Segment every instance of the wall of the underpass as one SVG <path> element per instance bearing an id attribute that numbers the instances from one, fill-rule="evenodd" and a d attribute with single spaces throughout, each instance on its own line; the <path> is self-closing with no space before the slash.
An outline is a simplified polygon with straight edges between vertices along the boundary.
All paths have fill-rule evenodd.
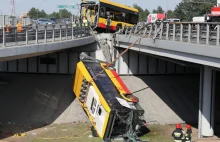
<path id="1" fill-rule="evenodd" d="M 7 61 L 0 62 L 0 72 L 12 72 L 17 73 L 15 72 L 24 73 L 42 73 L 63 74 L 70 74 L 74 73 L 76 66 L 77 62 L 79 61 L 79 57 L 82 52 L 88 53 L 87 54 L 87 55 L 100 59 L 104 59 L 101 49 L 97 48 L 97 44 L 92 44 L 94 45 L 89 45 L 85 47 L 83 46 L 76 49 L 75 48 L 71 49 L 65 50 L 58 52 L 45 55 L 27 58 L 20 59 Z"/>
<path id="2" fill-rule="evenodd" d="M 123 56 L 119 58 L 115 65 L 116 69 L 120 75 L 137 75 L 156 74 L 174 74 L 193 73 L 199 73 L 199 69 L 197 68 L 185 66 L 180 65 L 180 64 L 162 59 L 143 53 L 130 50 L 123 55 Z M 116 48 L 116 56 L 117 56 L 125 50 L 124 48 Z"/>

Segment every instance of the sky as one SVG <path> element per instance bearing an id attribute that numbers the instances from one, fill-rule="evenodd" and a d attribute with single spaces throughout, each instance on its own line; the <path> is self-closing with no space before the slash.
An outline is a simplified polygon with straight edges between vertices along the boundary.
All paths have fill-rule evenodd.
<path id="1" fill-rule="evenodd" d="M 42 9 L 47 13 L 51 13 L 54 11 L 58 11 L 57 5 L 77 4 L 79 4 L 81 0 L 15 0 L 15 11 L 16 15 L 20 15 L 27 12 L 33 7 L 37 8 Z M 142 7 L 143 9 L 147 9 L 146 8 L 150 11 L 157 8 L 160 4 L 164 10 L 171 9 L 172 11 L 175 7 L 181 0 L 110 0 L 112 1 L 123 4 L 126 4 L 127 2 L 127 5 L 131 6 L 135 3 Z M 0 14 L 10 14 L 10 8 L 11 10 L 10 4 L 10 0 L 0 0 L 1 5 L 0 6 Z M 77 14 L 78 12 L 77 7 L 76 9 L 70 10 L 73 14 Z"/>

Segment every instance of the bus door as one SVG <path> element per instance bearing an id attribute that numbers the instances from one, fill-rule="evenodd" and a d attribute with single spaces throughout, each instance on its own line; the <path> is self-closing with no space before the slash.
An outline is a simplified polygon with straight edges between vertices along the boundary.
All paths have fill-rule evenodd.
<path id="1" fill-rule="evenodd" d="M 95 115 L 95 119 L 97 131 L 101 136 L 103 131 L 105 121 L 107 118 L 106 119 L 107 113 L 101 104 L 99 103 L 97 107 L 96 114 Z"/>
<path id="2" fill-rule="evenodd" d="M 89 89 L 87 98 L 86 105 L 88 108 L 90 113 L 93 118 L 93 124 L 97 125 L 96 126 L 97 131 L 101 136 L 104 127 L 104 123 L 106 119 L 107 113 L 101 104 L 99 98 L 98 93 L 97 95 L 96 91 L 93 86 L 90 86 Z"/>

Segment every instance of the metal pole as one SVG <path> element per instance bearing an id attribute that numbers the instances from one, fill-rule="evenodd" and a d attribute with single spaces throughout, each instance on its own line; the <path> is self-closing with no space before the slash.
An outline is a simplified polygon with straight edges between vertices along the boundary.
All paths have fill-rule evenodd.
<path id="1" fill-rule="evenodd" d="M 36 24 L 36 44 L 38 44 L 38 26 Z"/>
<path id="2" fill-rule="evenodd" d="M 17 47 L 17 27 L 15 30 L 15 44 Z"/>
<path id="3" fill-rule="evenodd" d="M 167 22 L 166 27 L 166 40 L 169 40 L 169 28 L 170 26 Z"/>
<path id="4" fill-rule="evenodd" d="M 52 37 L 53 35 L 52 39 L 53 37 L 52 42 L 55 42 L 55 25 L 53 25 L 53 33 Z"/>
<path id="5" fill-rule="evenodd" d="M 217 26 L 217 33 L 216 42 L 216 46 L 219 46 L 219 42 L 220 32 L 219 34 L 220 30 L 219 32 L 220 28 L 219 23 Z"/>
<path id="6" fill-rule="evenodd" d="M 66 40 L 68 40 L 68 24 L 66 24 Z"/>
<path id="7" fill-rule="evenodd" d="M 45 38 L 44 43 L 48 42 L 47 41 L 47 26 L 45 26 Z"/>
<path id="8" fill-rule="evenodd" d="M 62 41 L 62 25 L 60 25 L 60 41 Z"/>
<path id="9" fill-rule="evenodd" d="M 180 27 L 180 40 L 182 43 L 183 39 L 183 24 L 181 24 Z"/>
<path id="10" fill-rule="evenodd" d="M 28 43 L 28 28 L 26 28 L 26 46 Z"/>
<path id="11" fill-rule="evenodd" d="M 207 24 L 206 35 L 206 45 L 209 45 L 209 35 L 210 33 L 209 32 L 210 26 L 211 25 Z"/>
<path id="12" fill-rule="evenodd" d="M 188 41 L 190 44 L 191 40 L 191 24 L 188 24 Z"/>
<path id="13" fill-rule="evenodd" d="M 200 24 L 197 24 L 197 44 L 199 44 L 200 40 Z"/>
<path id="14" fill-rule="evenodd" d="M 173 25 L 173 41 L 175 41 L 175 40 L 176 34 L 175 36 L 176 30 L 176 26 L 174 22 Z"/>
<path id="15" fill-rule="evenodd" d="M 3 43 L 2 47 L 5 47 L 5 15 L 1 16 L 3 17 Z"/>
<path id="16" fill-rule="evenodd" d="M 72 16 L 71 29 L 71 39 L 73 39 L 73 20 L 74 22 L 73 18 L 73 14 Z"/>

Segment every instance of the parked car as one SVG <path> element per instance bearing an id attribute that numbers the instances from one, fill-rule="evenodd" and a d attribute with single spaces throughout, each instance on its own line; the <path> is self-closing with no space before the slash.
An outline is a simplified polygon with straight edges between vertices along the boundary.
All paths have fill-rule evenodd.
<path id="1" fill-rule="evenodd" d="M 71 20 L 67 18 L 65 18 L 61 20 L 61 22 L 67 24 L 71 24 Z"/>
<path id="2" fill-rule="evenodd" d="M 39 19 L 37 22 L 37 24 L 42 25 L 52 25 L 56 24 L 56 23 L 50 20 L 44 19 Z"/>
<path id="3" fill-rule="evenodd" d="M 56 18 L 50 18 L 50 20 L 56 23 Z"/>

